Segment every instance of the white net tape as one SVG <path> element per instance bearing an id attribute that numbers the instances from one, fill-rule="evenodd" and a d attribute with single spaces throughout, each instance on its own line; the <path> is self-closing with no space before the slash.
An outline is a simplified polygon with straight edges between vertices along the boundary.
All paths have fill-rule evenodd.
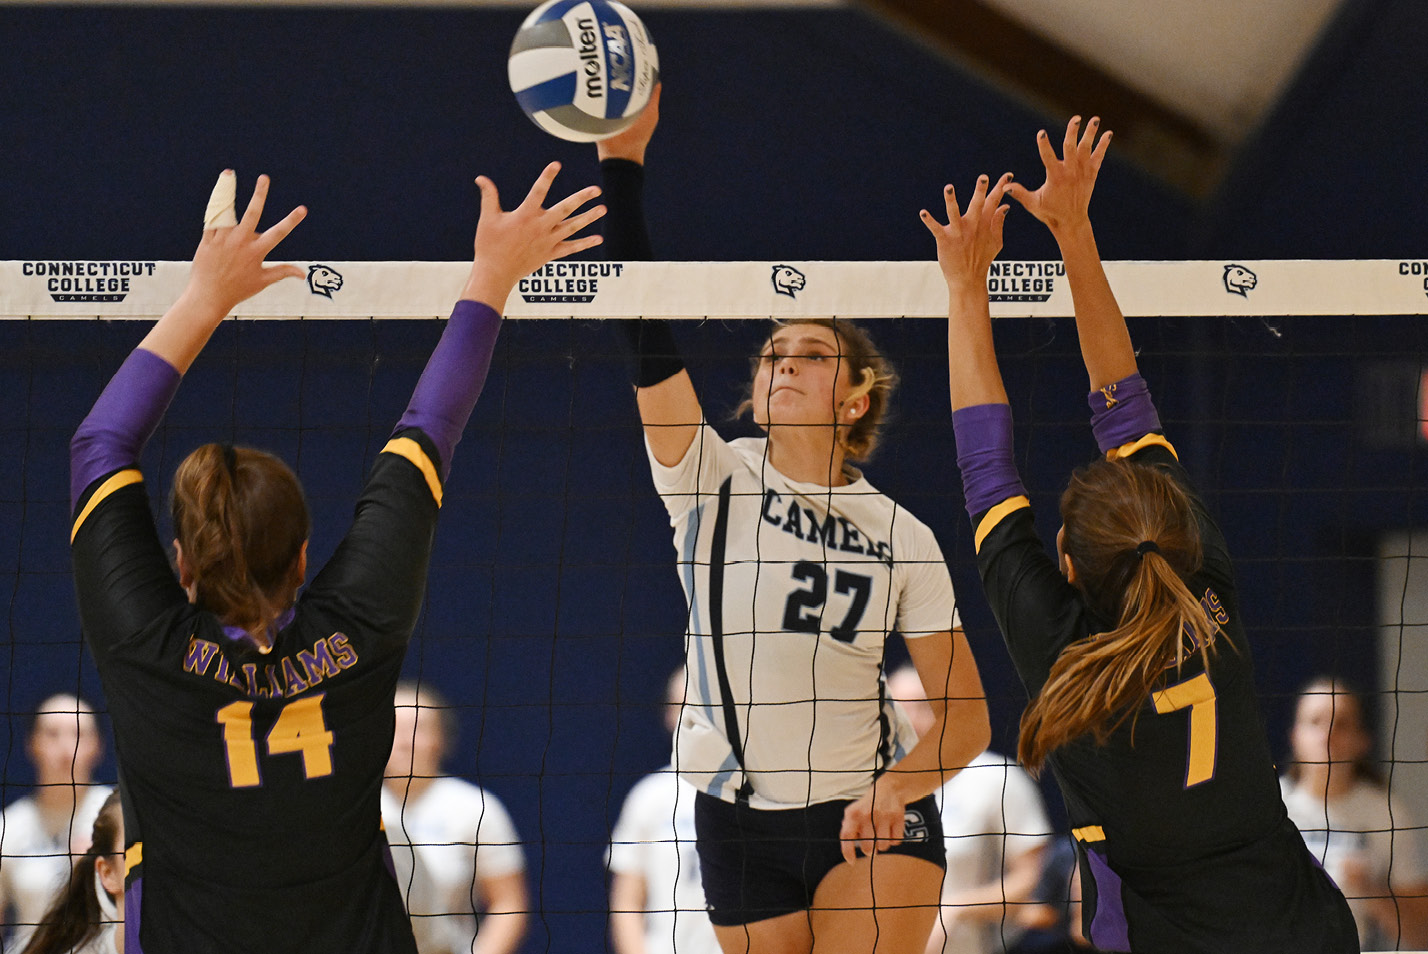
<path id="1" fill-rule="evenodd" d="M 506 307 L 511 318 L 673 318 L 946 316 L 946 289 L 936 262 L 575 262 L 554 262 L 522 281 Z M 1428 260 L 1279 260 L 1271 261 L 1107 262 L 1108 277 L 1127 316 L 1413 315 L 1428 312 Z M 247 318 L 427 318 L 447 315 L 470 266 L 460 262 L 333 262 L 307 262 L 308 281 L 283 281 L 241 306 L 235 315 Z M 151 318 L 162 313 L 184 287 L 188 263 L 131 261 L 0 261 L 0 318 Z M 1060 262 L 1007 261 L 994 264 L 989 282 L 994 316 L 1070 317 L 1071 295 Z"/>

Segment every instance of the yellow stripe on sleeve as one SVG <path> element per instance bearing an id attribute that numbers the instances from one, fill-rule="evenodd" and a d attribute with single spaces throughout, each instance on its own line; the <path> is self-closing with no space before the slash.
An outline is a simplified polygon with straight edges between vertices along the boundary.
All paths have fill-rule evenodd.
<path id="1" fill-rule="evenodd" d="M 395 454 L 408 460 L 420 470 L 424 477 L 438 507 L 442 505 L 443 493 L 441 483 L 433 463 L 419 443 L 410 438 L 400 437 L 389 440 L 381 452 Z"/>
<path id="2" fill-rule="evenodd" d="M 127 849 L 125 853 L 125 877 L 142 862 L 142 842 L 136 842 Z"/>
<path id="3" fill-rule="evenodd" d="M 1162 446 L 1166 449 L 1178 460 L 1178 454 L 1173 446 L 1163 435 L 1150 433 L 1135 441 L 1122 445 L 1107 452 L 1107 459 L 1112 460 L 1127 457 L 1149 446 Z"/>
<path id="4" fill-rule="evenodd" d="M 977 527 L 974 538 L 974 550 L 978 552 L 986 536 L 1008 515 L 1022 508 L 1030 508 L 1029 499 L 1025 496 L 1019 495 L 1007 499 L 989 510 Z"/>
<path id="5" fill-rule="evenodd" d="M 1087 826 L 1081 828 L 1073 829 L 1072 834 L 1075 839 L 1082 842 L 1097 842 L 1105 840 L 1105 833 L 1101 826 Z"/>
<path id="6" fill-rule="evenodd" d="M 69 541 L 73 544 L 79 528 L 96 507 L 107 497 L 123 487 L 136 483 L 142 482 L 142 473 L 137 469 L 132 468 L 119 471 L 110 477 L 93 493 L 74 523 Z"/>

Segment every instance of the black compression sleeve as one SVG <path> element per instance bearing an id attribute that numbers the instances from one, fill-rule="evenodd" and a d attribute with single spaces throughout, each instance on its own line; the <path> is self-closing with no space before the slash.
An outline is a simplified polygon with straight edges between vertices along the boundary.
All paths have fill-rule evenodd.
<path id="1" fill-rule="evenodd" d="M 653 253 L 644 214 L 643 201 L 644 170 L 641 164 L 625 159 L 608 159 L 601 162 L 604 201 L 607 211 L 604 221 L 604 252 L 607 259 L 639 261 L 652 260 Z M 617 322 L 622 335 L 636 358 L 634 382 L 637 387 L 651 387 L 683 371 L 684 364 L 667 321 L 636 319 Z"/>
<path id="2" fill-rule="evenodd" d="M 641 164 L 626 159 L 605 159 L 600 165 L 603 183 L 603 200 L 607 209 L 603 224 L 604 254 L 608 260 L 648 261 L 654 258 L 644 212 L 643 199 L 644 168 Z"/>

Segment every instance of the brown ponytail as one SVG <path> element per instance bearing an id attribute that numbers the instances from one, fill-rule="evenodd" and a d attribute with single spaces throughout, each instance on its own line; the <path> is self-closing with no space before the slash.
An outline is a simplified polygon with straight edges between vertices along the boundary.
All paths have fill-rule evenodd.
<path id="1" fill-rule="evenodd" d="M 1054 662 L 1048 680 L 1022 717 L 1018 756 L 1027 768 L 1038 771 L 1051 751 L 1089 732 L 1101 745 L 1162 682 L 1168 669 L 1180 667 L 1187 651 L 1199 651 L 1207 662 L 1218 628 L 1183 581 L 1201 566 L 1201 541 L 1188 494 L 1167 474 L 1153 467 L 1126 461 L 1098 461 L 1074 473 L 1061 501 L 1064 530 L 1063 547 L 1090 608 L 1101 618 L 1116 621 L 1115 628 L 1066 647 Z"/>
<path id="2" fill-rule="evenodd" d="M 66 954 L 83 946 L 96 936 L 105 921 L 96 892 L 104 889 L 96 884 L 95 867 L 97 858 L 104 855 L 122 854 L 122 816 L 118 789 L 112 791 L 101 807 L 93 825 L 91 846 L 77 861 L 65 886 L 46 911 L 21 954 Z"/>
<path id="3" fill-rule="evenodd" d="M 269 645 L 268 626 L 289 605 L 300 582 L 298 557 L 310 531 L 310 519 L 301 486 L 292 471 L 278 457 L 250 448 L 207 443 L 194 451 L 180 464 L 175 476 L 171 504 L 174 531 L 198 593 L 198 604 L 219 616 L 225 624 L 243 627 L 262 646 Z"/>

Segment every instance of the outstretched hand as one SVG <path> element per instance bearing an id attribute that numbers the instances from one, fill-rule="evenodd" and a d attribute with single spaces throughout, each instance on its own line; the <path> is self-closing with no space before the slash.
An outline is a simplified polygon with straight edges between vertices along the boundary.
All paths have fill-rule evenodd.
<path id="1" fill-rule="evenodd" d="M 645 153 L 659 120 L 659 111 L 662 83 L 656 83 L 648 102 L 631 125 L 619 133 L 597 142 L 597 156 L 602 161 L 608 159 L 625 159 L 643 165 Z"/>
<path id="2" fill-rule="evenodd" d="M 242 218 L 232 227 L 207 228 L 194 255 L 186 293 L 192 294 L 217 311 L 220 319 L 228 314 L 240 303 L 284 278 L 305 276 L 303 270 L 293 265 L 265 265 L 266 256 L 306 217 L 307 208 L 299 205 L 280 221 L 263 232 L 258 232 L 257 227 L 267 198 L 270 181 L 266 175 L 259 175 Z M 234 177 L 233 170 L 224 170 L 222 177 Z"/>
<path id="3" fill-rule="evenodd" d="M 497 186 L 484 175 L 475 180 L 481 192 L 481 211 L 474 242 L 474 261 L 462 298 L 485 303 L 498 311 L 503 311 L 507 297 L 519 280 L 547 263 L 598 245 L 602 236 L 571 237 L 605 215 L 605 206 L 598 205 L 581 212 L 577 211 L 601 192 L 598 186 L 587 187 L 546 208 L 542 206 L 561 165 L 552 161 L 541 173 L 520 205 L 509 211 L 502 211 Z"/>
<path id="4" fill-rule="evenodd" d="M 186 372 L 220 323 L 242 302 L 286 277 L 304 277 L 304 272 L 295 265 L 265 265 L 265 257 L 302 221 L 308 210 L 300 205 L 264 232 L 256 231 L 268 193 L 269 177 L 259 176 L 241 221 L 232 215 L 232 169 L 222 172 L 205 219 L 214 226 L 205 229 L 193 259 L 186 288 L 141 342 L 139 346 L 165 360 L 181 373 Z"/>
<path id="5" fill-rule="evenodd" d="M 1100 122 L 1099 117 L 1091 117 L 1083 134 L 1080 129 L 1081 118 L 1077 116 L 1069 120 L 1063 142 L 1063 157 L 1059 159 L 1045 129 L 1038 132 L 1037 145 L 1046 173 L 1046 181 L 1034 193 L 1019 184 L 1012 184 L 1007 193 L 1059 236 L 1064 230 L 1089 222 L 1089 204 L 1097 177 L 1112 137 L 1112 132 L 1105 132 L 1097 139 Z"/>
<path id="6" fill-rule="evenodd" d="M 920 218 L 936 240 L 938 260 L 950 289 L 954 291 L 974 287 L 985 289 L 986 276 L 991 263 L 1002 249 L 1004 220 L 1009 209 L 1002 201 L 1013 177 L 1007 172 L 988 190 L 988 176 L 979 176 L 965 213 L 961 212 L 954 187 L 949 184 L 944 189 L 945 208 L 948 221 L 944 226 L 926 209 L 920 210 Z"/>

